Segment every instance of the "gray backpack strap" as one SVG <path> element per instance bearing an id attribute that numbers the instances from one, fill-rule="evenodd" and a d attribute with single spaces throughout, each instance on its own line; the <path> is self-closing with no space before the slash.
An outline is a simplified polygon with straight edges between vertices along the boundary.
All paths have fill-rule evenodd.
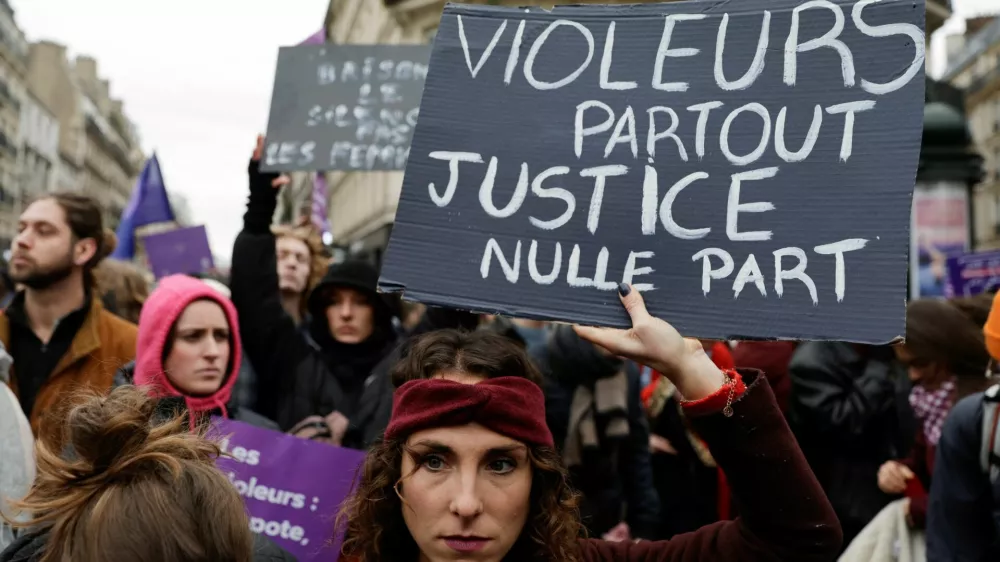
<path id="1" fill-rule="evenodd" d="M 992 386 L 985 391 L 983 403 L 982 431 L 980 461 L 982 469 L 989 474 L 991 483 L 996 483 L 1000 477 L 1000 426 L 1000 388 L 1000 384 Z"/>

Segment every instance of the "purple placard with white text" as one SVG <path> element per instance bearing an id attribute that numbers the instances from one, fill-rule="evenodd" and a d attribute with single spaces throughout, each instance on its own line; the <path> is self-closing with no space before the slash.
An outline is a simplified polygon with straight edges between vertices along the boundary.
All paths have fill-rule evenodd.
<path id="1" fill-rule="evenodd" d="M 181 274 L 204 273 L 214 268 L 214 262 L 210 248 L 205 225 L 186 228 L 182 228 L 143 237 L 144 246 L 150 268 L 157 279 L 174 274 Z"/>
<path id="2" fill-rule="evenodd" d="M 1000 251 L 989 251 L 952 256 L 948 258 L 946 264 L 948 285 L 947 286 L 947 296 L 952 297 L 969 296 L 984 293 L 996 292 L 1000 285 Z"/>
<path id="3" fill-rule="evenodd" d="M 212 434 L 230 456 L 218 459 L 217 464 L 237 489 L 244 500 L 250 517 L 251 530 L 268 537 L 303 562 L 314 561 L 335 562 L 338 557 L 341 536 L 334 536 L 336 513 L 351 490 L 357 468 L 364 458 L 364 452 L 312 441 L 222 418 L 214 418 Z"/>

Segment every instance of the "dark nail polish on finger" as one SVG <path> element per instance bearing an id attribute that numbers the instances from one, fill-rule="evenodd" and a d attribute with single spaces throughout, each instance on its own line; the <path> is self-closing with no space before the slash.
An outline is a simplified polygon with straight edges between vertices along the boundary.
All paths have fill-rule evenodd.
<path id="1" fill-rule="evenodd" d="M 631 291 L 631 287 L 625 283 L 619 283 L 618 287 L 618 291 L 621 296 L 624 297 L 629 295 Z"/>

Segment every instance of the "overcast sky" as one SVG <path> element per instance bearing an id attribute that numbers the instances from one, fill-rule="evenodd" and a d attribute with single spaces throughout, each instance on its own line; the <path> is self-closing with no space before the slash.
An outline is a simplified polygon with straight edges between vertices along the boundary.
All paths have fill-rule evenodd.
<path id="1" fill-rule="evenodd" d="M 168 189 L 185 194 L 197 222 L 207 223 L 214 254 L 228 264 L 233 239 L 240 228 L 246 195 L 246 163 L 257 133 L 265 130 L 277 49 L 303 40 L 321 27 L 329 0 L 11 0 L 17 19 L 30 40 L 51 39 L 67 45 L 72 53 L 85 53 L 97 58 L 101 75 L 111 81 L 111 94 L 124 100 L 127 114 L 138 125 L 145 150 L 158 152 Z M 957 15 L 968 16 L 999 8 L 997 0 L 954 0 Z M 937 34 L 931 52 L 938 74 L 943 64 L 943 33 Z M 963 31 L 964 23 L 953 17 L 945 33 Z"/>
<path id="2" fill-rule="evenodd" d="M 241 225 L 247 190 L 246 167 L 257 133 L 265 130 L 278 46 L 296 44 L 321 29 L 330 0 L 10 0 L 18 22 L 30 40 L 50 39 L 67 45 L 71 55 L 88 54 L 98 59 L 99 73 L 111 82 L 111 94 L 124 100 L 126 114 L 137 124 L 146 152 L 157 150 L 167 187 L 186 196 L 196 221 L 207 223 L 214 254 L 228 264 L 233 240 Z"/>

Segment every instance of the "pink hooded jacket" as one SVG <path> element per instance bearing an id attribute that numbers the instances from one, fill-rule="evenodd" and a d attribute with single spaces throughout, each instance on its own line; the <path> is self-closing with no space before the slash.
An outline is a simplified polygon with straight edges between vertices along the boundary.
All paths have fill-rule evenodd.
<path id="1" fill-rule="evenodd" d="M 230 399 L 239 371 L 242 352 L 238 329 L 237 311 L 231 301 L 200 280 L 184 275 L 172 275 L 162 279 L 144 304 L 139 318 L 135 367 L 133 381 L 135 385 L 149 388 L 155 397 L 182 397 L 187 405 L 193 425 L 198 414 L 203 414 L 219 409 L 225 417 L 229 416 L 226 406 Z M 229 324 L 231 336 L 230 354 L 227 373 L 220 388 L 210 396 L 189 396 L 184 394 L 173 385 L 165 374 L 163 363 L 163 351 L 172 328 L 188 305 L 200 299 L 209 299 L 219 304 L 223 309 Z"/>

